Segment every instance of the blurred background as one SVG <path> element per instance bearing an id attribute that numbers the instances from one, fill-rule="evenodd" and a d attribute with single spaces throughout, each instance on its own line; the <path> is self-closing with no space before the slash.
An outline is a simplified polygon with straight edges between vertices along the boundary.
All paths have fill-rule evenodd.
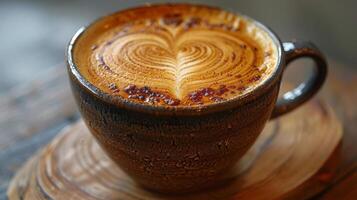
<path id="1" fill-rule="evenodd" d="M 325 85 L 328 90 L 323 98 L 328 101 L 337 112 L 339 119 L 343 119 L 345 135 L 342 148 L 344 163 L 355 163 L 356 150 L 355 146 L 356 142 L 355 132 L 357 123 L 356 106 L 357 92 L 356 88 L 357 82 L 357 0 L 351 0 L 222 0 L 168 1 L 98 0 L 0 0 L 0 200 L 6 199 L 6 190 L 10 180 L 14 174 L 31 155 L 47 143 L 64 127 L 77 120 L 79 116 L 69 88 L 65 67 L 65 49 L 70 39 L 80 27 L 89 23 L 99 17 L 115 11 L 146 3 L 167 2 L 187 2 L 207 4 L 221 7 L 228 10 L 241 13 L 252 17 L 272 28 L 284 41 L 295 39 L 312 41 L 327 55 L 330 70 L 329 79 Z M 283 76 L 293 83 L 302 81 L 304 75 L 309 68 L 304 66 L 306 60 L 294 62 L 302 67 L 289 67 L 288 73 Z M 342 167 L 341 174 L 349 173 L 348 169 Z M 350 191 L 356 191 L 352 184 Z"/>
<path id="2" fill-rule="evenodd" d="M 0 94 L 19 84 L 42 78 L 50 68 L 63 67 L 66 46 L 71 37 L 80 27 L 105 14 L 148 2 L 182 2 L 184 1 L 159 1 L 89 0 L 0 0 Z M 268 25 L 284 40 L 296 39 L 313 41 L 330 59 L 348 67 L 354 68 L 357 63 L 356 55 L 357 51 L 357 1 L 349 0 L 294 0 L 251 0 L 247 1 L 239 0 L 197 0 L 184 2 L 201 3 L 219 6 L 225 9 L 242 13 L 250 16 Z"/>

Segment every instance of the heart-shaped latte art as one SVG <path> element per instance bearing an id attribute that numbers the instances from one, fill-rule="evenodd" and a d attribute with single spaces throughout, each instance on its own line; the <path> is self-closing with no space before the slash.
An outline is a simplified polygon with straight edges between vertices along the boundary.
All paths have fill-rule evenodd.
<path id="1" fill-rule="evenodd" d="M 189 92 L 197 90 L 201 88 L 212 87 L 222 85 L 236 85 L 254 77 L 262 73 L 255 66 L 260 64 L 261 60 L 257 59 L 259 52 L 254 45 L 235 36 L 219 30 L 201 29 L 195 29 L 188 31 L 180 29 L 161 28 L 157 29 L 125 34 L 114 37 L 98 48 L 95 59 L 99 67 L 93 69 L 97 75 L 105 73 L 106 81 L 110 80 L 115 83 L 139 85 L 157 89 L 171 94 L 178 99 L 184 99 Z M 231 78 L 235 75 L 239 75 L 239 77 Z"/>
<path id="2" fill-rule="evenodd" d="M 151 104 L 182 105 L 205 104 L 232 98 L 251 91 L 271 74 L 276 63 L 277 54 L 274 44 L 269 35 L 253 23 L 243 17 L 217 9 L 208 7 L 179 5 L 175 6 L 163 5 L 136 9 L 120 12 L 102 20 L 90 27 L 86 33 L 80 38 L 76 48 L 75 59 L 83 76 L 99 89 L 111 95 L 120 96 L 135 101 L 146 102 Z"/>

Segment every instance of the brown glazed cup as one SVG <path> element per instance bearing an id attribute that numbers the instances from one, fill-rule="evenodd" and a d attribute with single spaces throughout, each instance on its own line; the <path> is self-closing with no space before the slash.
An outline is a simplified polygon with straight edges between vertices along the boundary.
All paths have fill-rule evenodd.
<path id="1" fill-rule="evenodd" d="M 138 183 L 149 189 L 167 193 L 180 193 L 193 191 L 219 184 L 221 177 L 226 174 L 254 143 L 268 120 L 277 117 L 294 109 L 308 100 L 320 89 L 327 75 L 327 63 L 320 51 L 310 42 L 282 42 L 270 29 L 255 20 L 254 22 L 271 36 L 278 50 L 278 61 L 274 72 L 270 77 L 254 90 L 245 95 L 215 104 L 204 105 L 200 107 L 172 107 L 158 106 L 136 103 L 117 96 L 112 96 L 98 89 L 83 77 L 74 62 L 73 46 L 87 28 L 81 28 L 72 39 L 69 45 L 67 55 L 68 72 L 73 93 L 82 116 L 91 133 L 112 160 L 123 170 Z M 309 57 L 315 62 L 314 70 L 309 78 L 293 90 L 283 95 L 281 99 L 277 100 L 282 76 L 284 70 L 290 62 L 301 57 Z M 187 4 L 165 4 L 145 7 L 145 9 L 156 7 L 194 6 Z M 139 7 L 130 9 L 144 9 Z"/>

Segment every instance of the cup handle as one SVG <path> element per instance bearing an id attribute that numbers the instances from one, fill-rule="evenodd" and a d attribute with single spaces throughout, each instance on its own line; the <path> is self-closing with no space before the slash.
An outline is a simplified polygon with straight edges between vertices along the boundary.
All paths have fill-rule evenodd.
<path id="1" fill-rule="evenodd" d="M 282 98 L 278 99 L 271 116 L 271 118 L 275 118 L 280 116 L 291 111 L 299 106 L 311 98 L 316 94 L 323 84 L 326 78 L 327 74 L 327 61 L 317 47 L 313 43 L 309 42 L 283 42 L 283 48 L 285 52 L 286 66 L 291 62 L 299 58 L 306 57 L 311 58 L 314 62 L 314 68 L 313 72 L 309 78 L 294 89 L 290 91 L 285 93 Z"/>

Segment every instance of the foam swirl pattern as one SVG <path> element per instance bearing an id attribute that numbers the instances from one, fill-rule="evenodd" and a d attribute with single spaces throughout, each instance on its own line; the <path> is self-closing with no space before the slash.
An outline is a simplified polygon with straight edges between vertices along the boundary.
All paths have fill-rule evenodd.
<path id="1" fill-rule="evenodd" d="M 160 95 L 178 102 L 172 105 L 188 105 L 212 103 L 236 97 L 253 89 L 267 77 L 272 72 L 276 62 L 276 52 L 273 43 L 266 33 L 242 17 L 225 12 L 202 7 L 195 9 L 168 13 L 162 12 L 149 18 L 144 17 L 127 23 L 111 24 L 111 28 L 102 31 L 93 38 L 85 48 L 91 50 L 86 54 L 81 52 L 83 56 L 78 60 L 81 73 L 91 82 L 105 92 L 134 100 L 157 104 L 165 104 L 159 99 L 149 102 L 148 97 L 160 97 Z M 124 88 L 134 84 L 138 89 L 131 93 Z M 138 93 L 142 87 L 149 88 L 150 96 L 145 93 Z M 219 24 L 216 19 L 220 19 Z"/>

